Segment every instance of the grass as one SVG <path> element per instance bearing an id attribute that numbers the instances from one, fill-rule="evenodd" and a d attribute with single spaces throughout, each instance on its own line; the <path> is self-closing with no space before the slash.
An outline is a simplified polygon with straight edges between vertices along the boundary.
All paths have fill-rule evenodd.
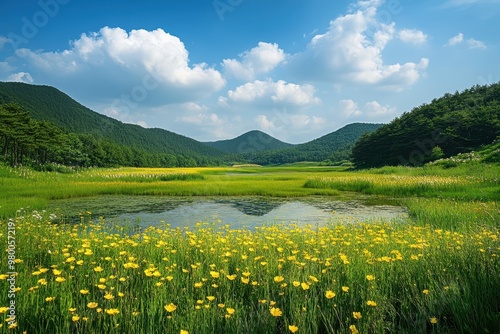
<path id="1" fill-rule="evenodd" d="M 254 232 L 201 223 L 195 230 L 162 228 L 150 228 L 139 234 L 131 234 L 127 227 L 115 226 L 104 221 L 96 224 L 86 221 L 74 226 L 51 224 L 48 215 L 25 213 L 14 220 L 16 227 L 16 287 L 21 288 L 16 293 L 17 327 L 30 333 L 84 333 L 95 332 L 118 333 L 178 333 L 182 330 L 194 333 L 288 333 L 290 326 L 297 326 L 303 333 L 346 333 L 352 325 L 362 333 L 458 333 L 495 331 L 500 324 L 498 290 L 500 283 L 498 255 L 500 251 L 498 234 L 487 228 L 479 228 L 470 233 L 461 233 L 428 227 L 385 223 L 329 226 L 321 228 L 289 226 L 271 226 L 258 229 Z M 0 281 L 3 291 L 8 291 L 7 274 Z M 3 295 L 1 306 L 8 307 L 7 293 Z M 356 319 L 353 312 L 359 312 L 362 318 Z"/>
<path id="2" fill-rule="evenodd" d="M 64 174 L 0 167 L 1 200 L 0 241 L 8 250 L 9 226 L 15 228 L 15 262 L 9 264 L 8 252 L 0 258 L 0 320 L 8 319 L 10 301 L 15 300 L 15 322 L 1 321 L 0 333 L 224 333 L 317 333 L 495 333 L 500 327 L 500 252 L 499 225 L 500 219 L 498 165 L 467 164 L 452 168 L 429 166 L 418 168 L 388 167 L 365 171 L 350 171 L 340 168 L 310 166 L 161 169 L 132 168 L 89 170 Z M 81 224 L 59 224 L 51 213 L 42 211 L 51 200 L 105 194 L 144 195 L 220 195 L 303 196 L 318 195 L 339 196 L 345 193 L 361 193 L 394 198 L 408 207 L 410 219 L 402 223 L 380 222 L 324 226 L 271 225 L 251 231 L 233 229 L 210 222 L 197 224 L 196 229 L 160 227 L 137 230 L 131 225 L 123 226 L 102 219 L 96 223 L 90 213 L 82 213 Z M 9 297 L 13 271 L 17 272 L 15 298 Z"/>

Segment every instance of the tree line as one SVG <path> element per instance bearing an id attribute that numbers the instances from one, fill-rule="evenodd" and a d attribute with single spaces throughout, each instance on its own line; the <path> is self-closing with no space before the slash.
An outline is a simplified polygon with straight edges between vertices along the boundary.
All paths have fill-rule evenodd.
<path id="1" fill-rule="evenodd" d="M 500 134 L 500 83 L 482 86 L 474 86 L 461 92 L 449 93 L 438 99 L 433 99 L 430 104 L 424 104 L 398 117 L 388 124 L 367 135 L 362 136 L 356 143 L 352 152 L 352 158 L 355 165 L 360 168 L 380 167 L 386 165 L 403 165 L 418 166 L 437 159 L 475 150 L 494 141 Z"/>
<path id="2" fill-rule="evenodd" d="M 147 167 L 192 167 L 200 165 L 212 165 L 220 163 L 220 161 L 201 155 L 197 156 L 176 154 L 150 152 L 133 146 L 121 145 L 107 139 L 88 134 L 66 132 L 51 122 L 33 119 L 28 111 L 14 103 L 0 105 L 0 144 L 1 160 L 5 163 L 12 166 L 23 165 L 28 165 L 38 168 L 48 168 L 52 164 L 80 167 L 109 167 L 124 166 Z"/>

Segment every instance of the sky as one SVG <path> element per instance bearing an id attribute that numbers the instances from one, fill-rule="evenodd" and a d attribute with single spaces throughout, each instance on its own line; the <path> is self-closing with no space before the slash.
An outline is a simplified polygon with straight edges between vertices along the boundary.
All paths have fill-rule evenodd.
<path id="1" fill-rule="evenodd" d="M 0 3 L 0 81 L 14 81 L 53 86 L 95 111 L 121 121 L 149 128 L 161 128 L 202 141 L 228 140 L 251 130 L 261 130 L 283 141 L 296 144 L 312 140 L 355 122 L 386 123 L 398 116 L 445 94 L 500 81 L 500 0 L 336 0 L 150 0 L 117 2 L 101 0 L 7 0 Z"/>

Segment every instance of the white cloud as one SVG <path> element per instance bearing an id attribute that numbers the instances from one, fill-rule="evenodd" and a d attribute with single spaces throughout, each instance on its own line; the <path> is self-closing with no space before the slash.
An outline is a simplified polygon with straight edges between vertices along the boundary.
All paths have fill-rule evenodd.
<path id="1" fill-rule="evenodd" d="M 357 118 L 363 116 L 371 119 L 384 120 L 391 118 L 396 114 L 396 108 L 388 105 L 382 105 L 376 101 L 372 101 L 365 103 L 364 107 L 361 109 L 356 102 L 350 99 L 344 100 L 339 100 L 339 112 L 347 118 Z"/>
<path id="2" fill-rule="evenodd" d="M 379 103 L 376 101 L 372 101 L 365 104 L 365 112 L 368 117 L 378 118 L 383 117 L 394 115 L 396 113 L 396 109 L 397 108 L 386 105 L 384 106 Z"/>
<path id="3" fill-rule="evenodd" d="M 198 113 L 200 114 L 190 115 L 186 115 L 178 117 L 177 120 L 182 122 L 201 125 L 222 125 L 224 122 L 218 115 L 214 113 L 206 114 Z"/>
<path id="4" fill-rule="evenodd" d="M 485 43 L 481 41 L 477 40 L 473 38 L 470 38 L 466 40 L 465 41 L 463 33 L 460 33 L 455 36 L 449 39 L 445 46 L 455 46 L 461 44 L 465 42 L 465 43 L 469 49 L 486 49 L 487 47 Z"/>
<path id="5" fill-rule="evenodd" d="M 32 77 L 29 73 L 25 72 L 20 72 L 9 75 L 6 79 L 6 81 L 11 82 L 16 82 L 33 83 L 34 81 Z"/>
<path id="6" fill-rule="evenodd" d="M 286 56 L 283 50 L 279 48 L 277 44 L 266 43 L 264 42 L 259 42 L 257 47 L 251 49 L 250 51 L 246 51 L 240 55 L 241 61 L 234 59 L 224 59 L 222 64 L 226 74 L 241 80 L 254 80 L 258 74 L 264 74 L 271 71 L 280 63 L 285 60 Z"/>
<path id="7" fill-rule="evenodd" d="M 359 116 L 363 113 L 359 110 L 357 103 L 350 99 L 346 99 L 344 100 L 340 100 L 339 103 L 339 109 L 342 114 L 347 117 L 354 117 Z"/>
<path id="8" fill-rule="evenodd" d="M 462 43 L 464 39 L 464 37 L 463 33 L 460 33 L 456 35 L 449 39 L 446 45 L 449 46 L 453 46 Z"/>
<path id="9" fill-rule="evenodd" d="M 203 112 L 207 110 L 209 108 L 206 106 L 198 103 L 192 102 L 187 102 L 182 104 L 181 103 L 180 107 L 182 110 L 194 112 Z"/>
<path id="10" fill-rule="evenodd" d="M 273 114 L 269 115 L 260 114 L 255 117 L 254 121 L 258 129 L 271 134 L 281 134 L 281 137 L 292 136 L 298 132 L 294 131 L 310 131 L 323 129 L 326 124 L 326 119 L 320 116 L 314 116 L 302 114 L 293 114 L 285 112 L 281 112 L 275 111 Z"/>
<path id="11" fill-rule="evenodd" d="M 352 8 L 351 13 L 341 16 L 330 22 L 330 26 L 327 32 L 315 36 L 309 44 L 306 50 L 291 57 L 289 62 L 292 70 L 301 77 L 310 80 L 317 80 L 336 83 L 358 83 L 372 85 L 392 90 L 399 91 L 415 83 L 425 71 L 429 60 L 422 57 L 418 63 L 410 62 L 402 64 L 397 63 L 389 65 L 385 64 L 382 56 L 382 52 L 390 41 L 395 38 L 395 23 L 385 24 L 378 21 L 377 8 L 383 1 L 373 1 L 359 1 Z M 403 30 L 399 37 L 414 42 L 423 40 L 425 35 L 415 30 Z"/>
<path id="12" fill-rule="evenodd" d="M 255 121 L 258 126 L 261 130 L 272 130 L 276 128 L 273 123 L 273 122 L 270 121 L 266 115 L 258 115 L 255 117 Z"/>
<path id="13" fill-rule="evenodd" d="M 273 106 L 285 106 L 306 107 L 320 104 L 321 100 L 315 96 L 315 88 L 310 84 L 300 85 L 286 82 L 282 80 L 275 82 L 269 79 L 265 81 L 256 80 L 245 84 L 238 87 L 234 90 L 229 90 L 226 98 L 219 98 L 219 103 L 226 103 L 229 101 L 244 104 L 264 105 Z"/>
<path id="14" fill-rule="evenodd" d="M 403 41 L 404 42 L 414 44 L 423 44 L 427 41 L 427 37 L 422 31 L 411 29 L 404 29 L 399 31 L 398 35 L 399 39 Z"/>
<path id="15" fill-rule="evenodd" d="M 478 48 L 479 49 L 486 49 L 487 47 L 485 43 L 481 41 L 476 40 L 472 38 L 471 38 L 467 40 L 467 44 L 470 49 L 474 49 Z"/>
<path id="16" fill-rule="evenodd" d="M 205 97 L 219 90 L 226 85 L 221 73 L 203 63 L 191 65 L 189 63 L 188 52 L 180 39 L 160 29 L 149 31 L 142 29 L 128 32 L 120 28 L 103 27 L 98 33 L 82 34 L 80 38 L 72 42 L 70 49 L 59 52 L 41 52 L 24 49 L 17 50 L 16 54 L 28 62 L 31 67 L 43 73 L 44 77 L 51 78 L 53 82 L 77 83 L 79 92 L 87 90 L 94 94 L 94 98 L 103 97 L 112 98 L 125 93 L 138 95 L 134 102 L 145 102 L 143 97 L 156 98 L 155 104 L 161 104 L 188 101 Z"/>

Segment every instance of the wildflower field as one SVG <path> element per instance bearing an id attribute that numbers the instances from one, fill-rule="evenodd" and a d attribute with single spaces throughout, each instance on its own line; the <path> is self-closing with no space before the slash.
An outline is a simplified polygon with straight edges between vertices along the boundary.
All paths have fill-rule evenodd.
<path id="1" fill-rule="evenodd" d="M 25 207 L 13 213 L 6 208 L 1 219 L 0 242 L 5 251 L 0 259 L 0 333 L 500 333 L 500 295 L 499 184 L 497 171 L 471 170 L 445 170 L 435 167 L 431 169 L 382 169 L 358 173 L 332 169 L 276 168 L 160 170 L 131 169 L 88 171 L 66 175 L 3 170 L 2 188 Z M 322 226 L 270 225 L 252 230 L 238 230 L 216 222 L 199 222 L 195 228 L 171 228 L 167 221 L 161 226 L 135 230 L 133 226 L 121 224 L 82 211 L 80 224 L 67 224 L 53 213 L 43 211 L 43 205 L 52 199 L 96 194 L 187 195 L 224 194 L 291 196 L 325 195 L 340 196 L 345 192 L 366 192 L 386 196 L 389 191 L 406 187 L 414 189 L 395 191 L 411 216 L 407 221 L 337 224 Z M 21 188 L 32 183 L 31 199 L 22 202 L 28 191 Z"/>

